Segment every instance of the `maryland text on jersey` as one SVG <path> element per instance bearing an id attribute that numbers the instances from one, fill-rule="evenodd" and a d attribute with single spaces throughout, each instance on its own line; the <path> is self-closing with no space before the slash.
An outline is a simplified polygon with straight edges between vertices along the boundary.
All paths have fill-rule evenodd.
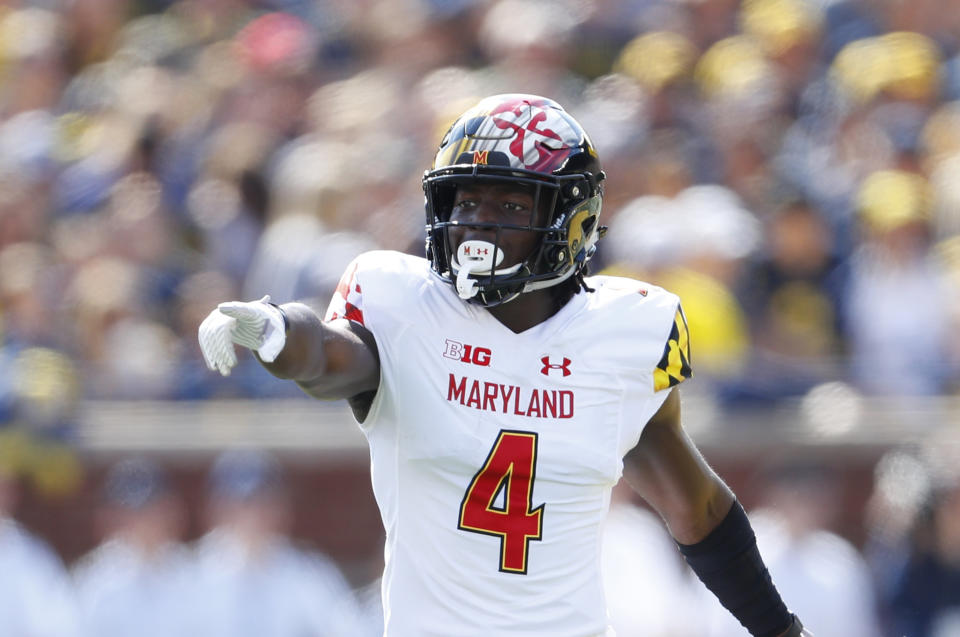
<path id="1" fill-rule="evenodd" d="M 447 400 L 479 410 L 537 418 L 567 419 L 574 416 L 574 393 L 569 390 L 562 390 L 535 388 L 527 390 L 519 386 L 477 380 L 449 373 Z"/>

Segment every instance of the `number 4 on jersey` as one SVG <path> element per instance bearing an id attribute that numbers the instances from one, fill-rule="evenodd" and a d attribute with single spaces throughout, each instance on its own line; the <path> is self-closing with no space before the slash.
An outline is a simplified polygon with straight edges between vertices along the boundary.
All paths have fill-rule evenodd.
<path id="1" fill-rule="evenodd" d="M 501 430 L 484 464 L 474 477 L 466 491 L 461 505 L 458 529 L 501 537 L 499 571 L 523 574 L 527 572 L 529 541 L 541 539 L 544 504 L 533 509 L 532 496 L 537 456 L 537 434 L 532 432 Z M 503 493 L 502 506 L 496 503 Z"/>

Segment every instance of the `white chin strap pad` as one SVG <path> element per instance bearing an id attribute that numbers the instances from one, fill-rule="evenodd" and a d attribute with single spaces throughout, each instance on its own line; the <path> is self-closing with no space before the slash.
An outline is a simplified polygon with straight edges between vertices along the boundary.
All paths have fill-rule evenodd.
<path id="1" fill-rule="evenodd" d="M 480 288 L 475 280 L 469 278 L 471 273 L 484 274 L 489 274 L 503 261 L 504 253 L 493 244 L 485 241 L 475 240 L 466 240 L 459 245 L 457 251 L 457 259 L 458 271 L 456 281 L 456 288 L 459 296 L 463 299 L 469 299 L 475 296 Z"/>

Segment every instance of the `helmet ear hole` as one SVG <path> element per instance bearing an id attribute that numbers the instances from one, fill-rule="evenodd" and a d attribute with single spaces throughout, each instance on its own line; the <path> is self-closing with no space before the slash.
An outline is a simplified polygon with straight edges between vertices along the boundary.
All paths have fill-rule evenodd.
<path id="1" fill-rule="evenodd" d="M 597 217 L 593 215 L 586 217 L 581 225 L 582 229 L 584 235 L 587 236 L 591 233 L 597 221 Z"/>

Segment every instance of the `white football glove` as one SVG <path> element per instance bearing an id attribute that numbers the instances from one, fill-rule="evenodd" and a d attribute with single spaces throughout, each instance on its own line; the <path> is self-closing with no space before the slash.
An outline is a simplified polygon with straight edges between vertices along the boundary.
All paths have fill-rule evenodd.
<path id="1" fill-rule="evenodd" d="M 227 302 L 219 304 L 217 309 L 210 313 L 201 324 L 198 331 L 199 343 L 206 363 L 209 369 L 218 371 L 224 376 L 229 375 L 237 360 L 234 343 L 255 351 L 264 362 L 273 362 L 284 347 L 286 339 L 286 327 L 283 313 L 275 306 L 269 304 L 270 298 L 268 294 L 258 301 L 250 302 Z"/>

